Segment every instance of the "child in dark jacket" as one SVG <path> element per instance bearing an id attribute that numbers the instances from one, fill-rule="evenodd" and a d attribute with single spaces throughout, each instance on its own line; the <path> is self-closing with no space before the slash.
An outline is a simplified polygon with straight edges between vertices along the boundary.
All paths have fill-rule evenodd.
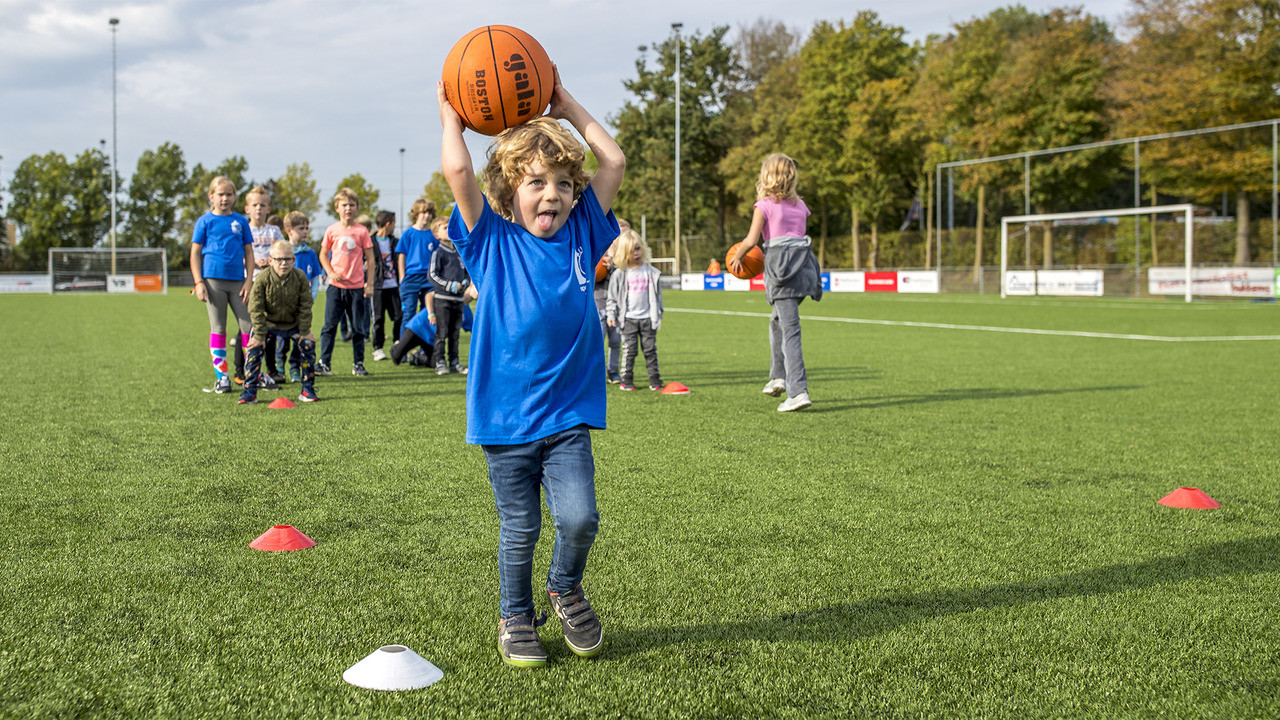
<path id="1" fill-rule="evenodd" d="M 430 316 L 436 329 L 436 340 L 434 344 L 433 360 L 438 376 L 452 372 L 465 374 L 467 370 L 460 365 L 458 345 L 466 298 L 465 293 L 470 284 L 470 278 L 451 240 L 446 235 L 435 250 L 430 263 L 429 275 L 434 288 L 434 311 Z M 446 341 L 448 345 L 446 363 Z"/>
<path id="2" fill-rule="evenodd" d="M 249 313 L 253 329 L 246 346 L 246 377 L 239 404 L 252 404 L 257 402 L 257 392 L 261 382 L 261 366 L 267 336 L 275 336 L 280 343 L 286 343 L 296 336 L 301 354 L 302 392 L 298 399 L 304 403 L 319 400 L 314 391 L 315 364 L 315 339 L 311 332 L 312 302 L 310 282 L 303 271 L 295 267 L 295 254 L 291 244 L 284 240 L 278 240 L 270 247 L 269 270 L 258 275 L 250 292 Z"/>

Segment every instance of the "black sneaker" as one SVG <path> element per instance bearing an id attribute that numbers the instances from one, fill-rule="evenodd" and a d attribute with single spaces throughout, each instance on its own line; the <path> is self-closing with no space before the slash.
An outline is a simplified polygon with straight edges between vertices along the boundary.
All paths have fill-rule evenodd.
<path id="1" fill-rule="evenodd" d="M 225 377 L 221 377 L 216 380 L 214 392 L 218 394 L 228 394 L 232 392 L 231 383 L 229 379 Z"/>
<path id="2" fill-rule="evenodd" d="M 555 613 L 561 620 L 566 642 L 572 651 L 579 656 L 588 657 L 596 655 L 601 650 L 603 637 L 601 624 L 585 595 L 582 586 L 580 585 L 569 593 L 557 594 L 548 590 L 548 597 Z"/>
<path id="3" fill-rule="evenodd" d="M 287 384 L 289 382 L 289 378 L 285 375 L 279 371 L 275 371 L 270 373 L 270 378 L 279 385 Z"/>
<path id="4" fill-rule="evenodd" d="M 534 668 L 546 666 L 547 655 L 540 642 L 536 628 L 544 623 L 546 618 L 545 614 L 536 621 L 532 613 L 528 613 L 499 621 L 498 650 L 503 661 L 517 667 Z"/>
<path id="5" fill-rule="evenodd" d="M 256 394 L 253 395 L 242 394 L 238 400 L 238 404 L 255 404 L 258 402 Z"/>
<path id="6" fill-rule="evenodd" d="M 268 374 L 263 374 L 260 376 L 259 385 L 260 389 L 271 390 L 278 390 L 278 383 Z"/>
<path id="7" fill-rule="evenodd" d="M 354 376 L 368 376 L 369 374 L 362 363 L 355 363 L 352 368 L 352 372 Z"/>
<path id="8" fill-rule="evenodd" d="M 331 376 L 332 372 L 329 366 L 324 361 L 317 361 L 315 368 L 315 376 Z"/>

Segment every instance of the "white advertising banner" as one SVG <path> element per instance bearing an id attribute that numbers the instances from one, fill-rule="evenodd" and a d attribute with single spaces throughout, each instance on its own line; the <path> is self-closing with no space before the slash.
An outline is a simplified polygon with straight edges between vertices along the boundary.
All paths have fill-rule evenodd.
<path id="1" fill-rule="evenodd" d="M 700 273 L 685 273 L 681 275 L 681 290 L 704 290 L 704 275 Z"/>
<path id="2" fill-rule="evenodd" d="M 1036 272 L 1036 292 L 1040 295 L 1065 296 L 1090 296 L 1101 297 L 1103 293 L 1103 270 L 1041 270 Z"/>
<path id="3" fill-rule="evenodd" d="M 940 293 L 940 286 L 939 273 L 935 271 L 899 271 L 898 276 L 898 285 L 897 289 L 899 293 Z"/>
<path id="4" fill-rule="evenodd" d="M 133 275 L 109 275 L 107 277 L 107 286 L 106 288 L 108 293 L 132 293 L 136 292 Z"/>
<path id="5" fill-rule="evenodd" d="M 830 282 L 830 292 L 865 292 L 865 273 L 861 272 L 829 272 Z"/>
<path id="6" fill-rule="evenodd" d="M 51 277 L 46 274 L 29 274 L 25 275 L 0 275 L 0 293 L 41 293 L 48 294 L 52 292 Z"/>
<path id="7" fill-rule="evenodd" d="M 1192 268 L 1192 294 L 1203 296 L 1248 297 L 1277 297 L 1277 270 L 1273 268 Z M 1153 268 L 1148 271 L 1148 293 L 1154 295 L 1186 295 L 1186 272 L 1184 268 Z"/>
<path id="8" fill-rule="evenodd" d="M 1006 295 L 1031 296 L 1036 294 L 1037 287 L 1036 278 L 1036 271 L 1007 271 L 1006 275 L 1005 290 Z"/>

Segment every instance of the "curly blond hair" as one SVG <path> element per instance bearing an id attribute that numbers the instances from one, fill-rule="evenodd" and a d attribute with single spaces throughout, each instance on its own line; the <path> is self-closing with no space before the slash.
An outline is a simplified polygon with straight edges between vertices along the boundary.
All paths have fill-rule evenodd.
<path id="1" fill-rule="evenodd" d="M 786 200 L 793 200 L 798 198 L 796 190 L 798 179 L 797 167 L 795 161 L 790 157 L 781 153 L 775 153 L 766 157 L 762 163 L 760 174 L 756 186 L 757 199 L 772 198 L 777 201 Z"/>
<path id="2" fill-rule="evenodd" d="M 514 221 L 511 205 L 516 188 L 533 162 L 538 161 L 549 170 L 568 169 L 572 183 L 575 201 L 591 179 L 584 169 L 586 150 L 572 133 L 552 117 L 543 116 L 506 130 L 497 136 L 487 152 L 487 161 L 480 178 L 484 186 L 484 192 L 492 209 L 507 220 Z"/>

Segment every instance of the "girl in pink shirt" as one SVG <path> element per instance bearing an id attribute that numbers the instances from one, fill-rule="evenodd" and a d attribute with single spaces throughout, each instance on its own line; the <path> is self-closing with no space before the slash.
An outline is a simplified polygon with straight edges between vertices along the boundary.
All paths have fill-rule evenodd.
<path id="1" fill-rule="evenodd" d="M 820 270 L 805 229 L 809 209 L 796 192 L 798 177 L 795 160 L 777 152 L 764 159 L 756 186 L 758 200 L 754 206 L 752 223 L 745 239 L 739 244 L 737 254 L 728 262 L 731 272 L 741 272 L 742 259 L 750 249 L 758 244 L 764 248 L 766 298 L 772 307 L 769 331 L 771 350 L 770 380 L 763 389 L 764 394 L 776 397 L 785 391 L 788 397 L 778 408 L 779 413 L 800 410 L 811 406 L 801 345 L 801 331 L 798 308 L 806 295 L 820 301 L 822 293 Z"/>

